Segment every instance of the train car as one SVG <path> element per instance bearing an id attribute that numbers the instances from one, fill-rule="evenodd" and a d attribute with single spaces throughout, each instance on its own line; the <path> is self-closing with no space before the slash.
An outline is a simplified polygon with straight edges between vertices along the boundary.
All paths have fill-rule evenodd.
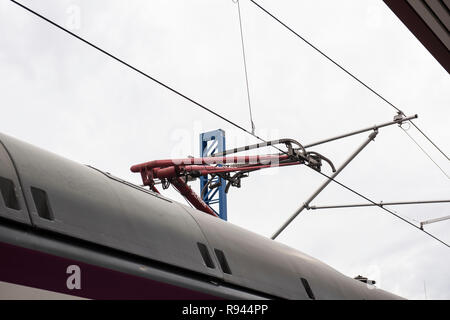
<path id="1" fill-rule="evenodd" d="M 285 245 L 179 203 L 154 192 L 128 182 L 90 166 L 80 164 L 0 133 L 0 299 L 305 299 L 402 299 L 400 297 L 344 275 L 318 260 Z"/>

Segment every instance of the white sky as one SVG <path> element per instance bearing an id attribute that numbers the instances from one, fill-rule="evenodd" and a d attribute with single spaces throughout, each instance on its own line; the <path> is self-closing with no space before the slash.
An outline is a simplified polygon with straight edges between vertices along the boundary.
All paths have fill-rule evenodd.
<path id="1" fill-rule="evenodd" d="M 198 133 L 219 128 L 226 130 L 228 148 L 256 142 L 249 136 L 30 14 L 7 0 L 0 0 L 0 131 L 79 162 L 91 165 L 138 184 L 141 178 L 128 170 L 131 165 L 151 160 L 198 155 Z M 250 129 L 244 78 L 237 9 L 232 0 L 104 1 L 21 0 L 24 4 L 223 115 Z M 261 4 L 408 114 L 419 114 L 418 124 L 446 153 L 450 152 L 449 75 L 381 0 L 330 1 L 258 0 Z M 241 0 L 241 6 L 254 119 L 258 134 L 268 139 L 288 137 L 306 143 L 391 120 L 395 114 L 393 109 L 334 66 L 248 1 Z M 378 208 L 305 211 L 279 236 L 278 240 L 313 256 L 351 277 L 361 274 L 375 279 L 381 288 L 411 299 L 422 299 L 426 297 L 434 299 L 450 299 L 450 249 Z M 376 201 L 389 201 L 449 199 L 450 181 L 413 143 L 401 129 L 394 126 L 381 130 L 377 138 L 339 175 L 338 180 Z M 231 222 L 269 237 L 306 199 L 324 179 L 307 167 L 292 167 L 251 174 L 240 189 L 230 189 L 227 213 Z M 322 153 L 339 165 L 364 141 L 368 133 L 313 149 Z M 450 214 L 450 204 L 392 207 L 403 217 L 420 221 Z M 364 203 L 362 199 L 332 183 L 312 204 Z M 450 173 L 450 164 L 411 127 L 409 131 L 446 171 Z M 450 220 L 425 227 L 428 231 L 450 243 Z M 183 202 L 175 191 L 166 190 L 164 194 Z"/>

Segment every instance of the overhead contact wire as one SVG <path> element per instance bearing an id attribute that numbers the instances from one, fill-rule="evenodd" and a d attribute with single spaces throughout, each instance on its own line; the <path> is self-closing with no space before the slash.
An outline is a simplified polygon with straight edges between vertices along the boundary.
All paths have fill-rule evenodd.
<path id="1" fill-rule="evenodd" d="M 243 59 L 244 70 L 245 74 L 246 85 L 247 97 L 250 119 L 252 131 L 253 135 L 255 132 L 255 127 L 252 115 L 251 100 L 249 86 L 248 74 L 245 49 L 244 40 L 242 21 L 240 5 L 240 1 L 238 0 L 233 0 L 233 2 L 237 4 L 238 13 L 239 19 L 240 34 Z"/>
<path id="2" fill-rule="evenodd" d="M 10 0 L 10 1 L 61 30 L 85 43 L 113 59 L 138 73 L 162 86 L 176 94 L 225 121 L 239 129 L 266 143 L 268 142 L 253 133 L 231 121 L 207 107 L 192 99 L 162 82 L 126 62 L 106 51 L 94 44 L 70 31 L 49 19 L 18 2 L 14 0 Z M 386 211 L 423 232 L 448 247 L 449 245 L 433 235 L 421 229 L 410 222 L 387 209 L 383 207 L 361 194 L 336 180 L 321 172 L 314 170 L 348 190 L 368 201 L 380 207 Z M 252 0 L 249 0 L 252 2 L 272 16 L 272 15 Z M 283 153 L 287 154 L 286 152 L 274 146 L 271 146 Z M 393 105 L 391 105 L 400 112 L 402 112 Z M 273 16 L 279 22 L 284 25 L 283 23 Z M 378 94 L 368 87 L 373 92 L 378 95 Z M 390 104 L 389 102 L 380 96 L 384 100 Z M 294 33 L 294 31 L 286 26 L 289 29 Z M 327 57 L 330 61 L 335 62 Z M 360 82 L 367 87 L 365 84 L 360 81 Z M 341 67 L 344 71 L 348 72 Z"/>
<path id="3" fill-rule="evenodd" d="M 382 100 L 396 110 L 400 114 L 404 115 L 403 111 L 402 111 L 392 103 L 356 76 L 317 47 L 286 24 L 254 0 L 249 0 L 256 6 L 280 24 L 285 28 L 296 36 L 320 54 L 344 72 Z M 450 161 L 449 156 L 442 151 L 431 139 L 410 120 L 409 120 L 434 147 L 442 154 L 443 154 L 446 159 Z"/>

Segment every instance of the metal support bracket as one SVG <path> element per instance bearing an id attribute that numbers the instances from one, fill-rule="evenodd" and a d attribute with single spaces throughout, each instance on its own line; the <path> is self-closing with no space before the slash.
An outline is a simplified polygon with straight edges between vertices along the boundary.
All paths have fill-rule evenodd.
<path id="1" fill-rule="evenodd" d="M 272 235 L 271 239 L 276 239 L 281 232 L 305 209 L 309 206 L 309 205 L 325 188 L 353 159 L 372 141 L 374 140 L 378 133 L 378 129 L 374 129 L 374 130 L 368 137 L 364 143 L 344 162 L 330 177 L 330 179 L 328 179 L 308 198 L 302 206 L 298 208 L 290 218 Z"/>

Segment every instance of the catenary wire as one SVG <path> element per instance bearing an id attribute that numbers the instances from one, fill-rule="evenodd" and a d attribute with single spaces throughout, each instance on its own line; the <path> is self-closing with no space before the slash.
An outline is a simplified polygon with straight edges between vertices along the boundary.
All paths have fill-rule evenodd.
<path id="1" fill-rule="evenodd" d="M 9 0 L 27 11 L 44 20 L 52 25 L 74 37 L 97 50 L 127 67 L 138 73 L 162 86 L 181 97 L 196 105 L 221 119 L 235 127 L 243 131 L 257 139 L 263 142 L 268 142 L 262 138 L 216 112 L 193 99 L 183 94 L 177 90 L 142 71 L 136 67 L 133 66 L 98 46 L 68 30 L 55 22 L 45 17 L 28 7 L 14 0 Z M 281 152 L 284 152 L 277 147 L 273 146 L 273 147 Z"/>
<path id="2" fill-rule="evenodd" d="M 308 45 L 319 53 L 324 57 L 359 83 L 374 94 L 401 114 L 404 115 L 403 111 L 402 111 L 392 103 L 353 74 L 321 50 L 310 42 L 304 37 L 299 34 L 262 6 L 254 0 L 249 0 L 265 13 L 271 17 L 280 24 L 292 33 L 302 40 Z M 411 121 L 410 121 L 426 138 L 434 147 L 450 161 L 450 158 L 422 131 Z"/>
<path id="3" fill-rule="evenodd" d="M 355 194 L 369 202 L 389 213 L 408 224 L 419 230 L 423 232 L 429 236 L 443 244 L 447 247 L 450 247 L 450 245 L 428 232 L 424 230 L 397 214 L 372 200 L 353 189 L 336 180 L 325 174 L 321 172 L 317 171 L 319 174 L 331 180 L 342 187 Z"/>
<path id="4" fill-rule="evenodd" d="M 412 120 L 410 120 L 410 122 L 425 138 L 441 153 L 446 159 L 450 161 L 450 158 L 428 137 Z"/>
<path id="5" fill-rule="evenodd" d="M 264 140 L 232 121 L 228 119 L 216 112 L 193 99 L 185 95 L 177 90 L 142 71 L 105 50 L 101 48 L 89 41 L 79 36 L 65 28 L 53 21 L 45 17 L 33 10 L 18 2 L 14 0 L 9 0 L 19 6 L 38 17 L 42 19 L 63 31 L 83 42 L 99 51 L 113 59 L 138 73 L 162 86 L 185 99 L 196 105 L 201 108 L 225 121 L 230 124 L 239 129 L 250 134 L 259 140 L 264 141 Z"/>
<path id="6" fill-rule="evenodd" d="M 248 104 L 250 119 L 252 131 L 253 135 L 255 132 L 255 127 L 252 115 L 251 100 L 249 86 L 248 74 L 245 49 L 244 40 L 242 21 L 240 5 L 240 0 L 233 0 L 233 2 L 237 4 L 237 6 L 239 21 L 240 32 L 242 51 L 243 57 L 244 71 L 245 73 L 246 87 Z"/>
<path id="7" fill-rule="evenodd" d="M 75 34 L 63 27 L 29 8 L 14 0 L 9 0 L 27 11 L 42 19 L 61 30 L 94 48 L 131 69 L 182 97 L 196 105 L 229 123 L 241 130 L 264 142 L 268 142 L 263 139 L 217 113 L 169 86 L 131 65 L 113 55 L 81 37 Z M 329 179 L 366 200 L 378 206 L 400 219 L 409 224 L 448 247 L 449 245 L 433 235 L 421 229 L 410 222 L 376 203 L 363 195 L 321 172 L 314 170 L 323 176 Z M 274 146 L 273 147 L 286 154 L 286 152 Z M 253 2 L 253 0 L 249 0 Z"/>
<path id="8" fill-rule="evenodd" d="M 420 145 L 405 129 L 401 127 L 402 131 L 412 140 L 425 155 L 435 164 L 446 177 L 448 179 L 450 179 L 450 176 L 444 171 L 442 167 L 437 164 L 433 159 Z"/>

